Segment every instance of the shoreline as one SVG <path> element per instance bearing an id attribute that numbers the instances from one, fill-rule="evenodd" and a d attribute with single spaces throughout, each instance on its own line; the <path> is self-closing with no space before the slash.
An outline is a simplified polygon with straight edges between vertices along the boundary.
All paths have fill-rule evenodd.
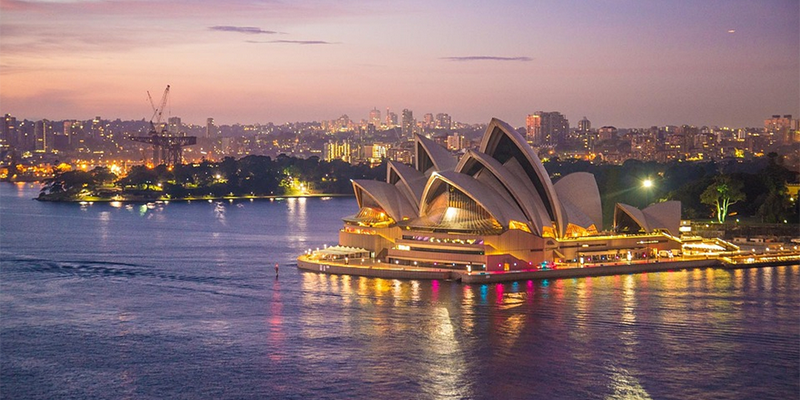
<path id="1" fill-rule="evenodd" d="M 764 256 L 764 261 L 757 261 L 738 263 L 720 258 L 709 258 L 669 261 L 663 261 L 608 265 L 595 265 L 544 270 L 529 270 L 476 272 L 470 273 L 460 270 L 425 268 L 409 268 L 397 267 L 378 262 L 369 261 L 354 265 L 339 262 L 311 260 L 304 256 L 297 257 L 297 267 L 303 271 L 340 275 L 348 275 L 390 279 L 452 280 L 467 284 L 472 283 L 498 283 L 525 280 L 563 279 L 620 275 L 640 273 L 710 268 L 733 269 L 754 268 L 800 264 L 800 253 L 789 253 L 779 256 Z"/>
<path id="2" fill-rule="evenodd" d="M 210 196 L 177 198 L 124 198 L 120 199 L 110 198 L 98 198 L 88 197 L 80 199 L 49 199 L 36 197 L 32 199 L 37 201 L 55 203 L 109 203 L 113 202 L 128 203 L 174 202 L 211 201 L 244 200 L 273 200 L 291 198 L 313 198 L 336 197 L 353 197 L 353 194 L 304 194 L 300 195 L 257 195 L 235 196 Z"/>

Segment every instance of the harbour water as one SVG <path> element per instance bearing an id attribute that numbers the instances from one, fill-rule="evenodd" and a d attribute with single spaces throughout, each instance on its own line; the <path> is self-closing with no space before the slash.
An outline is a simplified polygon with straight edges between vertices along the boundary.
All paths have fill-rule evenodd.
<path id="1" fill-rule="evenodd" d="M 592 399 L 783 399 L 800 397 L 800 266 L 731 270 L 705 269 L 592 278 L 471 285 L 445 281 L 402 281 L 324 275 L 299 271 L 292 265 L 298 253 L 335 242 L 342 217 L 357 212 L 354 198 L 298 199 L 152 204 L 63 204 L 34 202 L 38 186 L 2 184 L 0 188 L 0 397 L 14 399 L 378 398 L 385 399 L 493 398 Z"/>

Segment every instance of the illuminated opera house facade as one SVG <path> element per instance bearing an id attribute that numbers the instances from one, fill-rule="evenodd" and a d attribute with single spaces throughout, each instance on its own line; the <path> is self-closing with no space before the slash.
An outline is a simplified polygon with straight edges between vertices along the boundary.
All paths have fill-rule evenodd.
<path id="1" fill-rule="evenodd" d="M 452 153 L 425 137 L 416 136 L 414 167 L 389 161 L 386 181 L 354 180 L 353 185 L 359 209 L 355 215 L 344 218 L 344 225 L 339 234 L 339 243 L 329 254 L 369 254 L 370 259 L 393 265 L 479 270 L 518 270 L 556 263 L 583 263 L 655 257 L 660 251 L 680 248 L 678 233 L 681 211 L 679 202 L 658 203 L 642 210 L 623 204 L 616 204 L 613 227 L 604 230 L 600 193 L 593 175 L 583 172 L 570 174 L 553 183 L 535 152 L 518 132 L 504 122 L 493 118 L 482 138 L 478 151 L 469 150 L 458 160 Z"/>

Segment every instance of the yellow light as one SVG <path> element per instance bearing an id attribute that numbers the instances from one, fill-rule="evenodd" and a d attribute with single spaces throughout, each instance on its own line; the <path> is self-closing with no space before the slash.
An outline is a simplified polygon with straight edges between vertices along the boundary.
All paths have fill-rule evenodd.
<path id="1" fill-rule="evenodd" d="M 653 183 L 652 180 L 648 179 L 647 179 L 642 182 L 643 187 L 648 188 L 652 187 Z"/>

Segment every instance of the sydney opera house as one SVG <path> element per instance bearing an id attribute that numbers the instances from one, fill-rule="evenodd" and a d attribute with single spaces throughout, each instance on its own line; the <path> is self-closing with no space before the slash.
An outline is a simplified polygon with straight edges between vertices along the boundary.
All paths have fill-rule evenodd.
<path id="1" fill-rule="evenodd" d="M 597 263 L 654 257 L 681 246 L 677 238 L 681 211 L 679 202 L 661 202 L 641 210 L 626 204 L 616 204 L 612 226 L 604 227 L 600 193 L 593 175 L 583 172 L 569 174 L 553 183 L 539 158 L 520 133 L 504 122 L 493 118 L 482 138 L 478 151 L 470 150 L 458 159 L 452 153 L 425 137 L 415 136 L 415 166 L 388 162 L 386 182 L 361 180 L 352 181 L 359 209 L 356 214 L 344 218 L 344 225 L 339 234 L 339 245 L 319 252 L 325 258 L 368 257 L 372 260 L 399 265 L 479 271 L 531 269 L 560 263 Z"/>

